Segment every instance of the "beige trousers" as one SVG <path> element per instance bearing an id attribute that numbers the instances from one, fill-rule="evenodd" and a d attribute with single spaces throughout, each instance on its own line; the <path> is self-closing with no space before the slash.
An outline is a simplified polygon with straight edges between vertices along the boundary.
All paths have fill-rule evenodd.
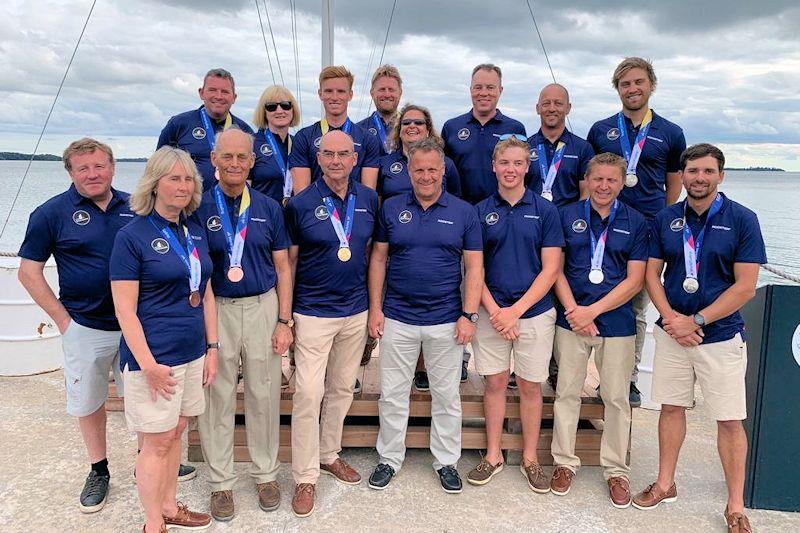
<path id="1" fill-rule="evenodd" d="M 554 352 L 558 364 L 559 374 L 554 407 L 554 430 L 551 450 L 555 465 L 569 467 L 574 473 L 580 466 L 580 460 L 575 453 L 576 434 L 581 404 L 581 393 L 586 377 L 588 360 L 594 348 L 596 366 L 600 375 L 601 393 L 605 408 L 604 415 L 604 428 L 601 440 L 600 462 L 604 470 L 605 479 L 618 476 L 628 478 L 630 470 L 626 460 L 630 436 L 631 412 L 629 401 L 629 380 L 634 360 L 634 336 L 618 337 L 589 337 L 577 335 L 570 330 L 557 326 L 555 335 Z"/>
<path id="2" fill-rule="evenodd" d="M 644 287 L 632 300 L 632 308 L 636 322 L 635 348 L 634 355 L 635 361 L 629 382 L 636 384 L 638 380 L 639 365 L 641 364 L 642 354 L 645 341 L 647 324 L 647 309 L 651 301 L 646 289 Z"/>
<path id="3" fill-rule="evenodd" d="M 367 334 L 367 311 L 355 315 L 339 318 L 322 318 L 295 313 L 295 392 L 293 397 L 292 428 L 292 473 L 296 483 L 315 483 L 319 475 L 319 463 L 330 464 L 336 460 L 340 451 L 344 419 L 352 403 L 354 385 L 358 372 Z"/>
<path id="4" fill-rule="evenodd" d="M 206 410 L 198 419 L 198 426 L 204 458 L 209 467 L 209 475 L 212 491 L 231 490 L 236 482 L 233 453 L 237 381 L 240 359 L 243 373 L 247 444 L 252 463 L 250 473 L 256 484 L 276 480 L 278 466 L 280 411 L 281 357 L 273 352 L 271 338 L 277 322 L 279 308 L 277 294 L 273 289 L 264 294 L 242 298 L 216 298 L 220 346 L 217 377 L 212 386 L 206 389 Z"/>

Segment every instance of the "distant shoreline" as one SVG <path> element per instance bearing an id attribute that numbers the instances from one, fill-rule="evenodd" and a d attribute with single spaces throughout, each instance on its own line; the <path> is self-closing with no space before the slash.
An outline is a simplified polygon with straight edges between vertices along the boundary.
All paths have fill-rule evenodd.
<path id="1" fill-rule="evenodd" d="M 6 160 L 7 161 L 27 161 L 31 159 L 31 154 L 27 154 L 15 152 L 0 152 L 0 161 Z M 63 157 L 51 154 L 36 154 L 33 158 L 34 161 L 61 161 Z M 116 162 L 146 162 L 147 158 L 142 157 L 140 158 L 117 158 Z"/>
<path id="2" fill-rule="evenodd" d="M 786 172 L 786 170 L 781 168 L 773 167 L 726 167 L 725 170 L 728 171 L 739 171 L 762 172 Z"/>

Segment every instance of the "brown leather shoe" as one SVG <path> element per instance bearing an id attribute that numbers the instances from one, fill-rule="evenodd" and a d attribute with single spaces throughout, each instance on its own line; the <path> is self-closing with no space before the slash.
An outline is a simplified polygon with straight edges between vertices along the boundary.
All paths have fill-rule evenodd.
<path id="1" fill-rule="evenodd" d="M 276 510 L 279 506 L 281 501 L 281 497 L 279 487 L 277 481 L 269 481 L 271 482 L 260 483 L 256 485 L 259 501 L 259 506 L 262 510 L 267 512 Z"/>
<path id="2" fill-rule="evenodd" d="M 479 486 L 487 484 L 491 480 L 493 476 L 501 472 L 504 468 L 504 464 L 502 460 L 496 464 L 492 465 L 485 457 L 481 457 L 480 463 L 470 471 L 467 476 L 467 480 L 470 484 Z"/>
<path id="3" fill-rule="evenodd" d="M 213 518 L 218 521 L 225 522 L 229 521 L 234 517 L 235 511 L 235 507 L 232 490 L 224 490 L 222 491 L 215 491 L 211 493 L 210 502 L 210 513 Z"/>
<path id="4" fill-rule="evenodd" d="M 661 502 L 669 503 L 677 501 L 677 491 L 675 483 L 665 492 L 660 489 L 656 483 L 653 483 L 644 490 L 635 496 L 632 501 L 632 505 L 638 509 L 645 510 L 655 509 Z"/>
<path id="5" fill-rule="evenodd" d="M 572 470 L 565 466 L 557 466 L 554 471 L 550 483 L 550 491 L 554 494 L 561 496 L 565 495 L 570 491 L 572 479 L 575 474 Z"/>
<path id="6" fill-rule="evenodd" d="M 172 529 L 177 529 L 200 530 L 207 528 L 211 524 L 212 518 L 209 514 L 195 512 L 188 509 L 188 507 L 180 502 L 178 502 L 178 511 L 174 517 L 163 516 L 165 525 Z"/>
<path id="7" fill-rule="evenodd" d="M 729 533 L 751 533 L 752 531 L 748 518 L 743 513 L 729 513 L 727 505 L 724 512 L 724 517 Z"/>
<path id="8" fill-rule="evenodd" d="M 167 530 L 165 524 L 162 523 L 162 525 L 159 531 L 159 533 L 167 533 Z M 142 533 L 147 533 L 146 530 L 146 523 L 143 527 Z"/>
<path id="9" fill-rule="evenodd" d="M 520 470 L 525 477 L 530 489 L 537 493 L 542 494 L 550 493 L 550 481 L 537 461 L 528 462 L 523 458 L 520 466 Z"/>
<path id="10" fill-rule="evenodd" d="M 614 507 L 620 509 L 624 509 L 629 507 L 631 503 L 631 496 L 629 483 L 627 479 L 620 476 L 608 478 L 607 482 L 609 493 L 609 497 Z"/>
<path id="11" fill-rule="evenodd" d="M 359 473 L 343 460 L 341 458 L 337 458 L 334 462 L 328 465 L 320 464 L 320 472 L 334 477 L 342 483 L 350 485 L 358 485 L 361 481 L 361 477 Z"/>
<path id="12" fill-rule="evenodd" d="M 292 502 L 292 512 L 298 517 L 307 517 L 314 511 L 315 488 L 315 484 L 305 483 L 301 483 L 296 486 Z"/>

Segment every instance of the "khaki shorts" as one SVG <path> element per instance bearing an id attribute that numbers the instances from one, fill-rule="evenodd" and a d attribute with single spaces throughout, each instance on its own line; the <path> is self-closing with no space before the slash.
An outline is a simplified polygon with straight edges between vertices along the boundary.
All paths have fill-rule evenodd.
<path id="1" fill-rule="evenodd" d="M 204 356 L 193 361 L 173 367 L 173 376 L 176 381 L 175 392 L 168 401 L 159 394 L 154 402 L 145 376 L 142 371 L 132 371 L 127 368 L 122 372 L 125 385 L 125 416 L 129 430 L 144 433 L 160 433 L 174 429 L 178 424 L 180 416 L 188 417 L 197 416 L 205 411 L 205 397 L 202 384 L 204 363 Z"/>
<path id="2" fill-rule="evenodd" d="M 729 340 L 686 348 L 673 339 L 660 327 L 656 326 L 653 333 L 655 341 L 655 351 L 652 388 L 652 398 L 654 402 L 670 405 L 692 407 L 694 400 L 695 381 L 699 382 L 704 399 L 711 409 L 716 420 L 721 421 L 747 419 L 746 406 L 745 379 L 747 360 L 746 344 L 739 333 Z"/>
<path id="3" fill-rule="evenodd" d="M 520 337 L 514 341 L 505 340 L 491 325 L 488 312 L 481 306 L 475 337 L 472 340 L 475 356 L 476 369 L 480 375 L 494 375 L 510 369 L 512 352 L 514 359 L 514 373 L 526 381 L 539 383 L 547 380 L 549 363 L 552 353 L 555 330 L 556 310 L 552 309 L 535 317 L 518 320 Z"/>

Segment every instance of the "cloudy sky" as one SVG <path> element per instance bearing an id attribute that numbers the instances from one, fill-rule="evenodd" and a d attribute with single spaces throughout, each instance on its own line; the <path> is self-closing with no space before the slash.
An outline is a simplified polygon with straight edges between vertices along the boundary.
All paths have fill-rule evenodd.
<path id="1" fill-rule="evenodd" d="M 557 80 L 569 88 L 573 105 L 570 120 L 575 133 L 584 136 L 593 122 L 616 112 L 620 103 L 609 81 L 615 65 L 628 54 L 651 58 L 660 82 L 650 106 L 683 127 L 689 143 L 705 141 L 721 144 L 732 166 L 773 165 L 800 172 L 800 8 L 795 0 L 728 1 L 724 0 L 578 0 L 563 2 L 531 1 Z M 239 96 L 233 112 L 250 122 L 258 94 L 273 81 L 254 1 L 244 0 L 98 0 L 39 152 L 59 153 L 70 139 L 88 134 L 110 142 L 119 156 L 146 156 L 152 153 L 158 133 L 171 115 L 199 106 L 197 91 L 206 70 L 220 65 L 234 72 Z M 506 113 L 524 122 L 530 134 L 539 127 L 534 108 L 538 90 L 551 79 L 525 0 L 490 2 L 483 0 L 398 0 L 383 60 L 398 66 L 404 79 L 404 100 L 431 107 L 436 124 L 470 109 L 468 86 L 471 67 L 480 62 L 497 62 L 504 70 L 504 92 L 499 106 Z M 4 0 L 0 14 L 0 151 L 32 151 L 91 4 L 91 0 Z M 280 83 L 275 48 L 286 86 L 301 90 L 304 125 L 320 117 L 316 78 L 320 67 L 320 0 L 296 0 L 298 65 L 294 60 L 289 0 L 266 0 L 276 47 L 266 27 L 265 0 L 258 0 L 276 80 Z M 392 0 L 335 0 L 335 63 L 347 65 L 357 77 L 350 115 L 357 120 L 366 115 L 369 101 L 364 82 L 378 64 Z"/>

